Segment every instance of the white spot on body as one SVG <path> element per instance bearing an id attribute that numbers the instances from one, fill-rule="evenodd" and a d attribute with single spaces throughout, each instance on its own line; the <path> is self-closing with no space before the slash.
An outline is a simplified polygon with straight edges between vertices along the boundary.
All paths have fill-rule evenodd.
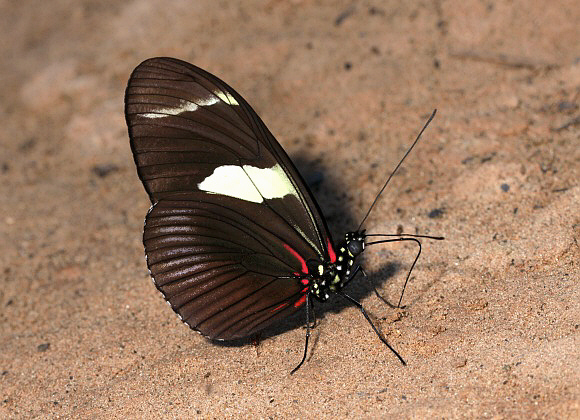
<path id="1" fill-rule="evenodd" d="M 241 166 L 233 165 L 226 165 L 215 168 L 212 174 L 198 184 L 198 189 L 211 193 L 220 194 L 241 199 L 247 201 L 258 203 L 262 202 L 266 199 L 281 198 L 290 194 L 295 195 L 298 199 L 298 194 L 293 185 L 279 164 L 277 164 L 270 168 L 259 168 L 248 165 Z"/>

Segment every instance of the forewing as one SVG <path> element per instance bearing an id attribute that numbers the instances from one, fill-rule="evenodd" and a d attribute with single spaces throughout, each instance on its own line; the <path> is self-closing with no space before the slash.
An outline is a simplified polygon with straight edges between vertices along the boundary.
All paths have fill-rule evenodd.
<path id="1" fill-rule="evenodd" d="M 318 206 L 294 165 L 258 116 L 243 98 L 220 79 L 191 64 L 171 58 L 154 58 L 141 63 L 132 73 L 126 92 L 126 116 L 133 152 L 139 175 L 153 203 L 176 194 L 199 191 L 224 195 L 248 202 L 261 203 L 291 226 L 312 248 L 306 257 L 327 260 L 329 253 L 327 246 L 331 242 L 327 228 Z"/>

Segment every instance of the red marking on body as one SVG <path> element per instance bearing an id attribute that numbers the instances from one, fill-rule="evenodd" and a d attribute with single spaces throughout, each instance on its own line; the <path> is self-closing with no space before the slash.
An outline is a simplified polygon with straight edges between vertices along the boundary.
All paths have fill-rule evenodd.
<path id="1" fill-rule="evenodd" d="M 335 263 L 336 261 L 336 255 L 329 238 L 327 238 L 327 247 L 330 260 L 331 263 Z"/>
<path id="2" fill-rule="evenodd" d="M 305 294 L 301 296 L 294 304 L 295 307 L 298 307 L 302 305 L 306 302 L 307 295 Z"/>
<path id="3" fill-rule="evenodd" d="M 309 284 L 309 279 L 307 278 L 302 278 L 301 281 L 302 284 L 307 285 Z"/>
<path id="4" fill-rule="evenodd" d="M 271 312 L 276 312 L 287 306 L 289 304 L 286 302 L 284 303 L 283 303 L 274 308 Z"/>
<path id="5" fill-rule="evenodd" d="M 300 254 L 287 244 L 283 244 L 285 249 L 287 249 L 301 264 L 301 271 L 306 274 L 308 274 L 308 269 L 306 263 L 304 259 Z"/>
<path id="6" fill-rule="evenodd" d="M 310 288 L 306 287 L 302 289 L 301 292 L 302 293 L 307 293 L 309 289 Z"/>

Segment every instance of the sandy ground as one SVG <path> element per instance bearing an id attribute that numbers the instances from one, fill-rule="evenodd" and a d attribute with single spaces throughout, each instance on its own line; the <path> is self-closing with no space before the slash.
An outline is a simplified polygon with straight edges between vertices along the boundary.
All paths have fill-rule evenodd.
<path id="1" fill-rule="evenodd" d="M 4 1 L 0 2 L 0 112 L 2 125 L 0 151 L 0 418 L 136 418 L 307 417 L 486 418 L 578 418 L 580 414 L 580 205 L 580 6 L 576 0 L 544 1 L 265 1 L 226 2 L 208 1 Z M 408 364 L 406 368 L 381 344 L 359 312 L 335 299 L 319 309 L 320 320 L 306 364 L 293 377 L 288 374 L 301 358 L 305 331 L 295 319 L 266 334 L 257 346 L 247 342 L 227 346 L 214 344 L 183 326 L 151 285 L 143 256 L 140 232 L 149 201 L 135 173 L 123 116 L 123 93 L 130 71 L 144 58 L 163 55 L 185 59 L 223 78 L 246 97 L 309 179 L 336 237 L 357 225 L 389 171 L 393 168 L 434 107 L 439 114 L 367 222 L 370 232 L 395 233 L 400 226 L 407 232 L 445 235 L 446 242 L 427 241 L 405 298 L 406 308 L 397 312 L 378 300 L 362 280 L 347 289 L 361 301 Z M 412 246 L 378 246 L 365 251 L 364 266 L 389 300 L 396 300 L 414 251 Z"/>

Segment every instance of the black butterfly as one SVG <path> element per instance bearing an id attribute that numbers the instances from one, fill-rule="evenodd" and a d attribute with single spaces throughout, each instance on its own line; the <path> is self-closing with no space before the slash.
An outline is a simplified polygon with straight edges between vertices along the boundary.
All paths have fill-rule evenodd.
<path id="1" fill-rule="evenodd" d="M 333 293 L 339 294 L 360 309 L 382 341 L 404 362 L 373 324 L 361 304 L 340 290 L 362 270 L 355 261 L 365 248 L 365 239 L 370 236 L 361 228 L 349 233 L 335 246 L 319 207 L 307 186 L 290 159 L 259 117 L 242 97 L 224 82 L 200 68 L 174 58 L 152 58 L 141 63 L 132 73 L 125 94 L 125 112 L 131 145 L 138 174 L 152 202 L 145 220 L 144 241 L 147 264 L 155 285 L 184 323 L 210 339 L 229 340 L 252 335 L 278 320 L 305 308 L 307 331 L 304 357 L 292 373 L 302 365 L 307 353 L 312 297 L 324 302 Z M 417 235 L 374 235 L 398 238 L 366 243 L 371 244 L 407 240 L 418 242 Z"/>

